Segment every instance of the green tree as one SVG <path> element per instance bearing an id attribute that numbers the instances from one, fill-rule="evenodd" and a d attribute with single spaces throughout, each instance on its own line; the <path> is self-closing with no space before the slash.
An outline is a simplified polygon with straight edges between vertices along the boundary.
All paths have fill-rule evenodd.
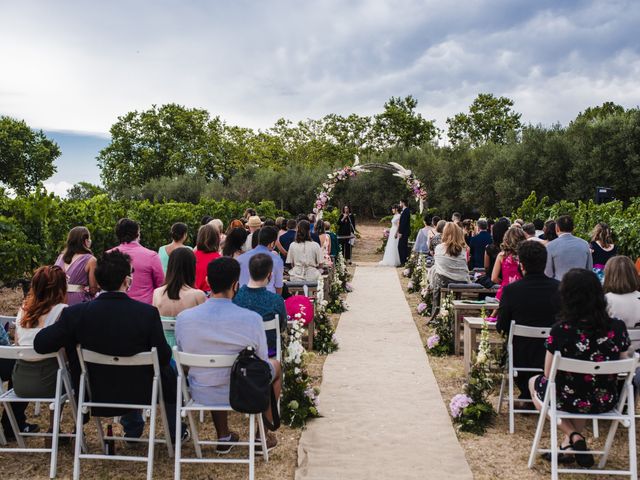
<path id="1" fill-rule="evenodd" d="M 604 102 L 601 106 L 589 107 L 582 112 L 577 116 L 576 121 L 595 121 L 604 119 L 609 116 L 614 115 L 621 114 L 625 112 L 625 108 L 620 105 L 613 103 L 615 102 L 607 101 L 609 102 Z"/>
<path id="2" fill-rule="evenodd" d="M 88 182 L 81 181 L 77 183 L 67 190 L 67 194 L 66 197 L 70 200 L 87 200 L 96 196 L 107 192 L 101 187 Z"/>
<path id="3" fill-rule="evenodd" d="M 506 97 L 497 97 L 489 93 L 480 93 L 470 107 L 468 114 L 460 113 L 451 118 L 447 118 L 448 136 L 452 144 L 458 144 L 464 141 L 469 141 L 474 147 L 488 142 L 503 144 L 507 142 L 509 135 L 521 129 L 520 114 L 512 110 L 514 101 Z"/>
<path id="4" fill-rule="evenodd" d="M 222 125 L 218 118 L 210 119 L 208 111 L 200 109 L 189 109 L 173 103 L 141 112 L 134 111 L 120 117 L 110 130 L 112 138 L 111 143 L 101 151 L 97 157 L 103 183 L 110 192 L 118 192 L 128 187 L 140 186 L 152 179 L 197 173 L 208 179 L 216 178 L 227 172 L 228 168 L 223 158 L 224 152 L 221 146 Z"/>
<path id="5" fill-rule="evenodd" d="M 14 190 L 19 194 L 26 194 L 32 191 L 57 171 L 54 162 L 61 154 L 59 147 L 55 142 L 47 138 L 41 130 L 37 131 L 33 130 L 23 121 L 14 119 L 7 116 L 0 116 L 0 182 Z"/>
<path id="6" fill-rule="evenodd" d="M 419 101 L 410 95 L 404 98 L 398 97 L 391 97 L 384 105 L 384 111 L 380 114 L 375 115 L 375 119 L 373 127 L 374 142 L 379 149 L 385 149 L 395 146 L 399 146 L 406 149 L 433 141 L 438 136 L 438 131 L 433 120 L 425 120 L 416 110 Z"/>

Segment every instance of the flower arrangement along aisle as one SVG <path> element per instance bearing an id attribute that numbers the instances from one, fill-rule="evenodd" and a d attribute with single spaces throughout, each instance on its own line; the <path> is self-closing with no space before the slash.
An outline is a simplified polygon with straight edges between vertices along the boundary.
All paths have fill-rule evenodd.
<path id="1" fill-rule="evenodd" d="M 417 310 L 420 315 L 426 317 L 431 315 L 433 295 L 429 287 L 429 278 L 428 273 L 429 271 L 425 266 L 422 270 L 422 277 L 420 281 L 420 296 L 422 300 L 420 304 L 417 306 Z"/>
<path id="2" fill-rule="evenodd" d="M 452 417 L 460 430 L 478 434 L 484 434 L 487 428 L 492 422 L 496 414 L 492 404 L 488 400 L 488 396 L 493 389 L 495 381 L 491 368 L 491 356 L 488 325 L 486 321 L 486 313 L 483 308 L 481 315 L 484 321 L 481 333 L 481 338 L 476 358 L 470 372 L 468 380 L 464 387 L 464 393 L 455 395 L 450 402 L 450 409 Z"/>
<path id="3" fill-rule="evenodd" d="M 314 318 L 315 332 L 313 344 L 313 349 L 321 354 L 328 354 L 338 350 L 338 342 L 335 335 L 334 330 L 326 311 L 326 307 L 328 303 L 324 298 L 324 293 L 323 286 L 324 281 L 321 277 L 318 282 L 318 286 L 314 308 Z"/>
<path id="4" fill-rule="evenodd" d="M 451 293 L 442 299 L 440 310 L 437 316 L 430 321 L 429 325 L 433 330 L 433 334 L 427 339 L 426 348 L 429 354 L 436 356 L 442 356 L 449 355 L 453 352 L 454 344 L 453 329 L 455 313 L 452 308 L 453 300 L 453 294 Z M 430 292 L 427 293 L 430 297 Z"/>
<path id="5" fill-rule="evenodd" d="M 413 271 L 416 267 L 418 256 L 419 255 L 414 252 L 412 252 L 409 258 L 405 264 L 405 267 L 402 273 L 403 277 L 411 278 L 412 276 Z"/>
<path id="6" fill-rule="evenodd" d="M 339 252 L 336 257 L 335 266 L 330 281 L 329 296 L 326 308 L 326 312 L 331 313 L 341 313 L 347 310 L 347 306 L 340 294 L 352 291 L 352 288 L 348 281 L 349 277 L 349 273 L 342 255 Z"/>
<path id="7" fill-rule="evenodd" d="M 426 259 L 423 255 L 417 255 L 415 267 L 411 269 L 410 278 L 407 287 L 409 293 L 415 293 L 421 291 L 421 285 L 423 278 L 426 273 L 427 268 Z"/>
<path id="8" fill-rule="evenodd" d="M 318 417 L 318 400 L 319 388 L 311 386 L 309 377 L 305 367 L 305 360 L 306 352 L 302 343 L 302 338 L 304 327 L 303 313 L 296 313 L 291 329 L 285 339 L 285 348 L 283 352 L 283 373 L 286 380 L 283 384 L 281 403 L 281 416 L 283 423 L 296 428 L 303 427 L 309 418 Z"/>
<path id="9" fill-rule="evenodd" d="M 389 237 L 390 233 L 390 229 L 386 228 L 385 228 L 382 235 L 381 240 L 381 244 L 376 251 L 378 253 L 384 253 Z"/>

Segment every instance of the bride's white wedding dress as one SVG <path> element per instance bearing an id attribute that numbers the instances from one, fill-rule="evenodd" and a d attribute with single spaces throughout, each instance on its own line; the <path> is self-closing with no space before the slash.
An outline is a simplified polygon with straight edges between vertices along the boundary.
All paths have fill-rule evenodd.
<path id="1" fill-rule="evenodd" d="M 394 237 L 399 228 L 400 214 L 395 214 L 392 219 L 392 223 L 384 254 L 383 259 L 379 264 L 383 266 L 389 266 L 396 267 L 400 265 L 400 258 L 398 250 L 398 239 Z"/>

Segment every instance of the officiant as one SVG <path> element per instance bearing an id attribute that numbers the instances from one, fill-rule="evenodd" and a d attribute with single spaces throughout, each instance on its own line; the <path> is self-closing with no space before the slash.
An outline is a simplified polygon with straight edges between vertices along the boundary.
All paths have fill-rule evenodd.
<path id="1" fill-rule="evenodd" d="M 352 248 L 355 243 L 355 235 L 356 229 L 355 216 L 352 214 L 349 206 L 345 205 L 338 220 L 338 237 L 342 253 L 347 263 L 352 264 L 351 258 L 352 256 Z"/>

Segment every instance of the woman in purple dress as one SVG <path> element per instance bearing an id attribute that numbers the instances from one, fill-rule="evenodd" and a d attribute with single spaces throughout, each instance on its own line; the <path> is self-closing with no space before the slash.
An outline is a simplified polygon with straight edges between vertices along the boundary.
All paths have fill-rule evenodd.
<path id="1" fill-rule="evenodd" d="M 87 228 L 82 226 L 78 226 L 71 229 L 68 235 L 65 248 L 56 260 L 55 265 L 59 266 L 65 272 L 67 280 L 67 303 L 69 306 L 85 302 L 91 301 L 99 289 L 95 276 L 96 259 L 93 255 L 90 249 L 91 243 L 90 234 Z"/>

